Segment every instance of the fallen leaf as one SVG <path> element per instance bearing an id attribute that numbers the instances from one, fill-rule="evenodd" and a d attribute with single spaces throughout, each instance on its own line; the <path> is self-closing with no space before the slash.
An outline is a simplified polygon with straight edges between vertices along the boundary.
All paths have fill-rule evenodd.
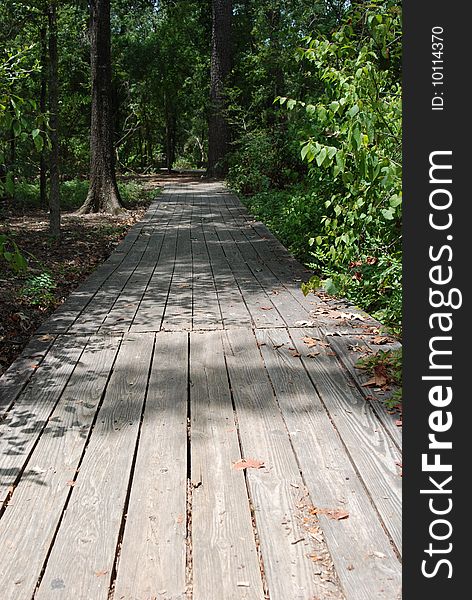
<path id="1" fill-rule="evenodd" d="M 318 352 L 312 352 L 307 354 L 306 356 L 310 358 L 314 358 L 320 354 L 320 352 L 316 351 Z"/>
<path id="2" fill-rule="evenodd" d="M 300 320 L 301 321 L 296 321 L 295 324 L 296 327 L 311 327 L 315 326 L 315 322 L 314 321 L 310 321 Z"/>
<path id="3" fill-rule="evenodd" d="M 373 377 L 365 383 L 361 385 L 364 387 L 368 387 L 373 386 L 377 387 L 382 388 L 386 386 L 388 382 L 388 378 L 385 370 L 385 366 L 381 364 L 374 366 L 373 373 Z"/>
<path id="4" fill-rule="evenodd" d="M 402 420 L 396 420 L 395 423 L 396 426 L 401 427 L 402 427 Z"/>
<path id="5" fill-rule="evenodd" d="M 266 310 L 266 311 L 274 309 L 272 308 L 274 307 L 263 306 L 258 307 L 262 310 Z"/>
<path id="6" fill-rule="evenodd" d="M 76 481 L 72 480 L 68 481 L 67 480 L 66 484 L 71 487 L 74 487 L 76 485 Z"/>
<path id="7" fill-rule="evenodd" d="M 265 466 L 264 462 L 256 459 L 247 458 L 249 459 L 241 459 L 233 463 L 233 468 L 237 470 L 241 470 L 249 468 L 259 469 Z"/>
<path id="8" fill-rule="evenodd" d="M 392 341 L 391 339 L 385 336 L 375 336 L 372 341 L 372 344 L 377 345 L 382 345 L 388 343 Z"/>
<path id="9" fill-rule="evenodd" d="M 95 575 L 98 577 L 100 577 L 106 575 L 108 572 L 108 570 L 98 570 L 100 571 L 95 571 Z"/>
<path id="10" fill-rule="evenodd" d="M 345 519 L 349 517 L 349 513 L 345 511 L 339 509 L 335 510 L 326 509 L 320 514 L 323 514 L 329 518 L 335 520 L 341 520 Z"/>
<path id="11" fill-rule="evenodd" d="M 302 338 L 302 341 L 311 348 L 312 347 L 316 345 L 320 340 L 308 336 Z"/>
<path id="12" fill-rule="evenodd" d="M 349 513 L 343 510 L 339 509 L 331 509 L 319 508 L 312 506 L 309 511 L 312 514 L 323 515 L 330 519 L 335 520 L 341 520 L 345 519 L 349 517 Z"/>
<path id="13" fill-rule="evenodd" d="M 293 349 L 291 351 L 290 349 L 290 354 L 294 357 L 300 357 L 301 355 L 300 353 Z"/>
<path id="14" fill-rule="evenodd" d="M 183 514 L 179 514 L 177 517 L 176 521 L 178 524 L 182 524 L 184 520 L 184 518 Z"/>

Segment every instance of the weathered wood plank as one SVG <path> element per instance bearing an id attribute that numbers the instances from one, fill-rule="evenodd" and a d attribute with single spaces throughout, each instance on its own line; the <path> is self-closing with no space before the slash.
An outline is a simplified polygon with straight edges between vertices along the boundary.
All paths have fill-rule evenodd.
<path id="1" fill-rule="evenodd" d="M 328 553 L 324 540 L 315 542 L 303 525 L 304 516 L 298 507 L 304 492 L 304 485 L 286 427 L 252 331 L 238 329 L 225 332 L 223 338 L 227 363 L 236 407 L 239 432 L 244 456 L 265 461 L 265 469 L 248 469 L 247 478 L 255 511 L 256 524 L 260 540 L 262 555 L 269 593 L 271 600 L 306 600 L 314 597 L 341 598 L 342 595 L 331 574 L 322 562 L 315 561 L 309 556 L 320 557 Z"/>
<path id="2" fill-rule="evenodd" d="M 400 564 L 362 482 L 359 478 L 342 440 L 333 425 L 300 359 L 292 355 L 289 349 L 294 344 L 284 329 L 256 330 L 256 337 L 261 345 L 261 351 L 283 415 L 290 433 L 293 446 L 297 455 L 301 471 L 312 501 L 318 509 L 341 509 L 349 514 L 348 518 L 339 521 L 320 516 L 320 520 L 335 567 L 346 596 L 350 600 L 369 600 L 374 599 L 395 600 L 400 597 L 401 568 Z"/>
<path id="3" fill-rule="evenodd" d="M 217 229 L 217 234 L 222 248 L 225 254 L 236 281 L 237 282 L 253 321 L 256 327 L 280 327 L 285 325 L 283 320 L 266 291 L 255 278 L 241 255 L 230 232 L 230 226 L 226 223 L 221 228 Z"/>
<path id="4" fill-rule="evenodd" d="M 318 354 L 312 358 L 305 356 L 312 351 L 302 340 L 303 337 L 320 338 L 320 332 L 314 329 L 291 330 L 292 343 L 301 355 L 301 359 L 313 381 L 330 417 L 342 438 L 379 513 L 397 549 L 401 554 L 402 532 L 401 495 L 401 478 L 398 466 L 401 462 L 401 455 L 372 409 L 349 379 L 336 359 L 324 346 L 316 347 Z M 281 351 L 288 352 L 287 348 Z"/>
<path id="5" fill-rule="evenodd" d="M 154 227 L 150 234 L 150 239 L 145 251 L 135 271 L 128 281 L 103 322 L 102 330 L 110 329 L 112 330 L 127 331 L 136 314 L 140 309 L 141 303 L 148 287 L 160 258 L 168 231 L 168 227 L 175 211 L 175 204 L 168 210 L 161 205 L 159 212 L 154 214 L 151 222 Z"/>
<path id="6" fill-rule="evenodd" d="M 193 266 L 191 235 L 193 206 L 192 198 L 189 193 L 180 205 L 181 217 L 177 233 L 177 246 L 173 272 L 169 292 L 169 300 L 166 305 L 162 321 L 162 330 L 190 330 L 192 326 L 193 289 L 192 288 Z"/>
<path id="7" fill-rule="evenodd" d="M 157 334 L 152 368 L 128 510 L 117 570 L 114 597 L 121 600 L 145 599 L 162 596 L 174 600 L 184 599 L 186 591 L 186 545 L 187 435 L 188 334 L 182 332 L 162 333 Z"/>
<path id="8" fill-rule="evenodd" d="M 89 600 L 104 600 L 108 598 L 110 583 L 124 510 L 130 474 L 142 413 L 154 340 L 153 334 L 128 335 L 122 343 L 113 372 L 76 480 L 67 509 L 64 515 L 35 598 L 39 600 L 50 600 L 54 598 L 83 598 Z"/>
<path id="9" fill-rule="evenodd" d="M 402 437 L 401 430 L 395 423 L 398 417 L 388 412 L 381 396 L 370 387 L 362 386 L 370 379 L 370 375 L 355 366 L 359 359 L 363 355 L 353 351 L 351 348 L 359 348 L 367 347 L 373 353 L 380 350 L 384 351 L 401 347 L 399 343 L 388 344 L 380 346 L 371 344 L 369 340 L 375 336 L 360 335 L 362 336 L 331 336 L 326 339 L 334 350 L 345 367 L 349 372 L 363 395 L 371 404 L 374 411 L 386 430 L 400 450 L 402 446 Z"/>
<path id="10" fill-rule="evenodd" d="M 168 297 L 173 274 L 176 257 L 177 239 L 177 235 L 179 223 L 182 216 L 180 209 L 180 203 L 177 196 L 174 202 L 166 202 L 169 206 L 169 210 L 172 210 L 172 215 L 167 228 L 165 237 L 158 261 L 130 327 L 130 332 L 160 331 L 161 325 Z"/>
<path id="11" fill-rule="evenodd" d="M 30 453 L 47 424 L 48 420 L 58 401 L 70 376 L 74 369 L 86 344 L 87 338 L 59 336 L 38 368 L 34 376 L 18 398 L 0 425 L 0 505 L 4 503 L 20 475 L 27 478 L 33 479 L 38 476 L 33 467 L 27 465 Z"/>
<path id="12" fill-rule="evenodd" d="M 29 466 L 37 475 L 33 478 L 23 475 L 0 521 L 0 545 L 3 550 L 0 556 L 0 579 L 2 600 L 14 600 L 32 597 L 50 546 L 71 490 L 70 483 L 75 477 L 90 430 L 120 342 L 119 338 L 102 336 L 92 340 L 87 346 L 66 388 L 29 460 Z"/>
<path id="13" fill-rule="evenodd" d="M 2 420 L 9 409 L 34 374 L 49 350 L 55 339 L 55 335 L 34 335 L 26 347 L 14 362 L 3 374 L 0 378 L 0 421 Z"/>
<path id="14" fill-rule="evenodd" d="M 192 283 L 193 287 L 193 321 L 192 326 L 193 330 L 204 329 L 222 329 L 223 324 L 213 268 L 211 264 L 204 231 L 209 212 L 208 198 L 204 198 L 194 204 L 193 226 L 191 234 L 193 271 Z"/>
<path id="15" fill-rule="evenodd" d="M 192 508 L 193 600 L 219 600 L 226 598 L 245 600 L 262 600 L 264 596 L 247 491 L 243 472 L 232 468 L 232 462 L 241 458 L 220 334 L 216 332 L 195 333 L 191 334 L 190 358 L 191 438 Z"/>
<path id="16" fill-rule="evenodd" d="M 238 327 L 252 327 L 252 319 L 241 290 L 236 280 L 227 257 L 224 252 L 216 231 L 222 225 L 220 214 L 211 203 L 209 210 L 208 219 L 203 228 L 205 241 L 212 267 L 215 285 L 217 292 L 224 325 L 225 328 Z"/>

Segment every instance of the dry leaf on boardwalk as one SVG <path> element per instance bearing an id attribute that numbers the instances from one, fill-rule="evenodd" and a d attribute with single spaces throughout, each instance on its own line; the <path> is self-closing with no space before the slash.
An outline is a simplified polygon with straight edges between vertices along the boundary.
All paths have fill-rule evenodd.
<path id="1" fill-rule="evenodd" d="M 294 349 L 288 349 L 290 350 L 290 354 L 294 357 L 301 357 L 301 354 L 299 352 Z"/>
<path id="2" fill-rule="evenodd" d="M 233 463 L 233 468 L 237 470 L 241 470 L 249 468 L 259 469 L 265 466 L 263 461 L 255 459 L 247 458 L 249 459 L 241 459 Z"/>
<path id="3" fill-rule="evenodd" d="M 330 519 L 335 520 L 341 520 L 345 519 L 349 517 L 349 513 L 343 510 L 339 509 L 329 509 L 313 507 L 313 512 L 318 515 L 323 515 Z"/>
<path id="4" fill-rule="evenodd" d="M 381 345 L 393 342 L 394 341 L 390 338 L 386 336 L 382 336 L 380 335 L 374 337 L 371 343 L 375 345 Z"/>
<path id="5" fill-rule="evenodd" d="M 320 340 L 313 338 L 309 336 L 306 336 L 302 338 L 302 341 L 311 348 L 312 347 L 316 345 Z"/>
<path id="6" fill-rule="evenodd" d="M 264 306 L 263 306 L 258 307 L 262 310 L 266 310 L 266 311 L 274 309 L 272 308 L 274 307 Z"/>
<path id="7" fill-rule="evenodd" d="M 385 371 L 385 366 L 380 364 L 381 365 L 375 365 L 373 371 L 373 377 L 365 383 L 361 385 L 364 387 L 368 387 L 373 386 L 383 388 L 387 386 L 388 381 L 388 377 Z"/>

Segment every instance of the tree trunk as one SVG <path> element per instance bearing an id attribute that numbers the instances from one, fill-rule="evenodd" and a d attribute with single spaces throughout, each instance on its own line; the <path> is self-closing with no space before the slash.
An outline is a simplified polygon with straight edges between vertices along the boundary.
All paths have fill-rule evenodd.
<path id="1" fill-rule="evenodd" d="M 82 214 L 92 212 L 105 212 L 113 214 L 118 214 L 124 211 L 117 186 L 115 168 L 115 158 L 113 145 L 111 98 L 111 43 L 110 20 L 110 0 L 90 0 L 91 20 L 91 61 L 92 83 L 92 106 L 90 147 L 91 155 L 90 178 L 90 186 L 86 200 L 78 212 Z"/>
<path id="2" fill-rule="evenodd" d="M 41 69 L 40 92 L 40 111 L 43 116 L 46 112 L 47 84 L 47 30 L 46 25 L 41 27 L 40 34 L 41 57 L 40 55 Z M 40 191 L 40 203 L 41 207 L 46 207 L 48 203 L 47 194 L 47 173 L 46 150 L 44 143 L 40 153 L 40 171 L 39 175 Z"/>
<path id="3" fill-rule="evenodd" d="M 176 129 L 176 117 L 173 113 L 169 106 L 167 104 L 166 109 L 166 167 L 169 173 L 172 171 L 172 168 L 175 161 L 175 149 L 176 135 L 175 137 Z"/>
<path id="4" fill-rule="evenodd" d="M 49 51 L 50 73 L 49 88 L 50 136 L 51 145 L 50 158 L 50 186 L 49 209 L 49 227 L 51 235 L 55 237 L 60 237 L 60 218 L 59 168 L 58 127 L 58 67 L 57 44 L 57 25 L 56 2 L 52 1 L 49 6 Z"/>
<path id="5" fill-rule="evenodd" d="M 226 172 L 225 158 L 229 148 L 230 135 L 229 126 L 224 114 L 225 102 L 225 95 L 224 91 L 225 81 L 231 69 L 231 27 L 232 5 L 231 0 L 212 0 L 212 43 L 211 66 L 209 128 L 208 139 L 208 166 L 207 175 L 212 176 L 221 176 Z"/>

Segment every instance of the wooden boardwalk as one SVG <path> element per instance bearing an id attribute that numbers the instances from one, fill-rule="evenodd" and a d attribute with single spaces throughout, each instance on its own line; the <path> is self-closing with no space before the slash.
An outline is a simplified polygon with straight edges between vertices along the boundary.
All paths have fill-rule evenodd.
<path id="1" fill-rule="evenodd" d="M 370 347 L 377 323 L 346 304 L 300 293 L 300 282 L 310 275 L 262 225 L 251 220 L 240 203 L 221 184 L 193 182 L 169 186 L 108 259 L 43 325 L 24 352 L 0 380 L 0 596 L 2 600 L 339 600 L 395 600 L 400 597 L 401 520 L 400 431 L 381 403 L 369 400 L 371 388 L 364 387 L 353 366 L 359 355 L 352 351 Z M 260 468 L 237 468 L 252 462 L 263 462 Z"/>

